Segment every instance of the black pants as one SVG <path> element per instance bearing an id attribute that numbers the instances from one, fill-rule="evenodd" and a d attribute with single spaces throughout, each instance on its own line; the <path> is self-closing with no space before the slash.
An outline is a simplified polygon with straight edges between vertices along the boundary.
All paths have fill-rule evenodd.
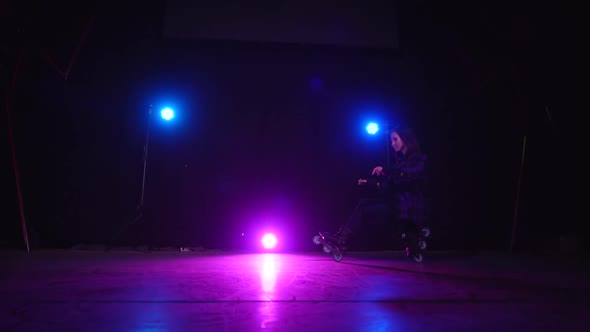
<path id="1" fill-rule="evenodd" d="M 357 233 L 361 229 L 364 219 L 369 216 L 388 216 L 386 217 L 394 216 L 395 207 L 391 200 L 386 197 L 373 197 L 369 198 L 362 198 L 357 204 L 353 210 L 345 226 L 353 233 Z"/>
<path id="2" fill-rule="evenodd" d="M 373 216 L 385 217 L 396 223 L 395 228 L 397 232 L 409 234 L 418 234 L 421 228 L 409 219 L 400 219 L 396 216 L 399 216 L 394 199 L 385 195 L 384 197 L 380 197 L 362 198 L 357 204 L 345 225 L 353 234 L 358 232 L 362 227 L 363 221 L 366 217 Z"/>

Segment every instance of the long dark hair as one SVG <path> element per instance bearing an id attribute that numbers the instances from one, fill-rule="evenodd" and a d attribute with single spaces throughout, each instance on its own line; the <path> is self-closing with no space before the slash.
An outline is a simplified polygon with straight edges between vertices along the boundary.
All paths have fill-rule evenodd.
<path id="1" fill-rule="evenodd" d="M 393 130 L 391 134 L 397 133 L 398 135 L 404 143 L 406 147 L 406 155 L 407 159 L 412 159 L 414 156 L 422 154 L 422 150 L 419 143 L 417 138 L 414 132 L 411 128 L 401 128 L 399 129 Z M 401 157 L 401 150 L 400 153 L 394 154 L 396 159 Z"/>
<path id="2" fill-rule="evenodd" d="M 397 133 L 406 146 L 406 152 L 405 157 L 400 150 L 400 153 L 394 153 L 395 161 L 406 165 L 410 165 L 414 162 L 419 161 L 425 162 L 426 157 L 422 150 L 414 131 L 410 128 L 402 128 L 400 129 L 393 130 L 391 134 Z M 426 164 L 424 170 L 420 176 L 420 185 L 414 189 L 423 193 L 424 194 L 429 195 L 429 183 L 428 168 Z"/>

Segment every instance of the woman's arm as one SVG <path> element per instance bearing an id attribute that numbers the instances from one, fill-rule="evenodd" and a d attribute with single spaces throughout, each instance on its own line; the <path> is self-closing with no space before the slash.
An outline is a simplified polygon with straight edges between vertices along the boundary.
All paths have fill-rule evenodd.
<path id="1" fill-rule="evenodd" d="M 405 163 L 401 167 L 395 168 L 388 172 L 388 175 L 392 183 L 397 184 L 408 184 L 423 177 L 426 166 L 427 157 L 423 154 L 417 154 L 410 159 Z"/>

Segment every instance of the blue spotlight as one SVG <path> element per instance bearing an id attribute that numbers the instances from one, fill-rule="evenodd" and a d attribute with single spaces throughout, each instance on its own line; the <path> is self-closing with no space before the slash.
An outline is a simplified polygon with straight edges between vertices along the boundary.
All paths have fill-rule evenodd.
<path id="1" fill-rule="evenodd" d="M 378 125 L 375 123 L 372 122 L 367 125 L 366 129 L 369 134 L 373 135 L 377 133 L 379 129 Z"/>
<path id="2" fill-rule="evenodd" d="M 174 116 L 174 111 L 170 108 L 165 108 L 161 110 L 160 114 L 163 119 L 167 121 L 171 120 Z"/>

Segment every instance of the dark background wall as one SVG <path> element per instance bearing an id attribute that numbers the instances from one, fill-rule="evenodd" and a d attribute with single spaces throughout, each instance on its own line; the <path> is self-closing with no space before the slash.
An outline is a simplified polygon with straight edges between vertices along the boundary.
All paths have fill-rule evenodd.
<path id="1" fill-rule="evenodd" d="M 399 1 L 392 11 L 392 30 L 378 35 L 373 45 L 358 47 L 360 38 L 334 37 L 335 43 L 319 41 L 290 25 L 291 34 L 277 34 L 255 42 L 254 32 L 241 40 L 216 40 L 203 37 L 203 28 L 171 20 L 172 9 L 163 1 L 152 1 L 141 6 L 104 4 L 92 7 L 47 5 L 43 8 L 8 8 L 2 70 L 3 88 L 10 91 L 14 134 L 27 221 L 38 246 L 66 246 L 81 242 L 106 243 L 134 217 L 141 182 L 142 148 L 150 103 L 156 112 L 166 104 L 173 104 L 178 116 L 169 124 L 154 118 L 151 131 L 146 189 L 145 222 L 116 238 L 118 243 L 150 243 L 156 245 L 199 245 L 228 248 L 243 245 L 242 231 L 249 235 L 266 228 L 282 233 L 284 249 L 309 249 L 311 235 L 319 229 L 332 229 L 345 220 L 359 195 L 353 183 L 376 164 L 385 162 L 385 137 L 369 137 L 363 130 L 369 118 L 415 127 L 430 160 L 433 204 L 432 223 L 437 235 L 432 241 L 435 249 L 505 249 L 509 245 L 523 137 L 527 134 L 527 161 L 522 192 L 519 246 L 540 249 L 561 235 L 553 226 L 567 199 L 549 194 L 564 189 L 541 174 L 555 167 L 556 159 L 546 157 L 559 143 L 558 129 L 563 122 L 565 86 L 555 83 L 571 76 L 555 67 L 556 62 L 566 65 L 559 51 L 545 48 L 546 43 L 566 47 L 563 33 L 543 23 L 553 8 L 488 5 L 443 5 L 427 1 Z M 2 124 L 3 210 L 1 240 L 7 246 L 22 246 L 7 123 Z M 66 68 L 86 26 L 90 28 L 66 81 L 49 62 Z M 22 61 L 14 88 L 10 88 L 21 51 Z M 184 28 L 193 32 L 178 39 L 168 38 Z M 366 11 L 360 11 L 356 22 L 369 22 Z M 298 43 L 275 43 L 295 36 Z"/>
<path id="2" fill-rule="evenodd" d="M 380 0 L 367 1 L 361 5 L 352 1 L 316 0 L 288 0 L 278 1 L 260 0 L 246 5 L 240 1 L 204 1 L 170 0 L 165 4 L 164 36 L 177 39 L 194 40 L 221 40 L 258 41 L 326 45 L 365 46 L 375 47 L 398 48 L 398 43 L 396 5 L 390 1 Z"/>

